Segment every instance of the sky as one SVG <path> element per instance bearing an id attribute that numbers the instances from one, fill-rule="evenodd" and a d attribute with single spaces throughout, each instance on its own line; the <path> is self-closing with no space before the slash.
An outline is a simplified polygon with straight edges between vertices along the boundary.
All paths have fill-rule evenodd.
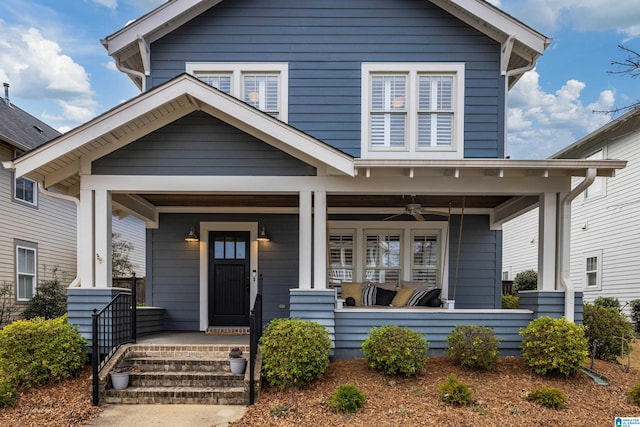
<path id="1" fill-rule="evenodd" d="M 611 72 L 620 71 L 611 61 L 623 62 L 628 56 L 618 45 L 640 52 L 640 8 L 637 0 L 489 0 L 496 6 L 553 40 L 546 52 L 538 61 L 535 69 L 525 74 L 508 94 L 508 153 L 512 159 L 544 159 L 622 114 L 598 113 L 593 111 L 610 111 L 640 101 L 640 82 L 627 75 Z M 0 81 L 10 83 L 11 102 L 64 133 L 140 93 L 127 76 L 117 70 L 99 41 L 161 4 L 165 0 L 0 0 Z"/>

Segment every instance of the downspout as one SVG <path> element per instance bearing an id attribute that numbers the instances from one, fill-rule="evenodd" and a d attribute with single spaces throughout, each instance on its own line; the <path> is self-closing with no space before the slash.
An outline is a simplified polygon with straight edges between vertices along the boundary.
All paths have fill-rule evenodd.
<path id="1" fill-rule="evenodd" d="M 560 210 L 559 214 L 560 218 L 559 225 L 559 254 L 560 283 L 565 291 L 565 319 L 571 322 L 574 322 L 575 304 L 575 290 L 568 276 L 568 261 L 565 250 L 569 236 L 565 236 L 565 232 L 568 228 L 570 223 L 570 217 L 567 213 L 573 200 L 593 183 L 597 175 L 597 168 L 590 168 L 586 170 L 585 179 L 578 184 L 574 189 L 565 196 L 560 205 Z"/>
<path id="2" fill-rule="evenodd" d="M 76 256 L 77 260 L 76 271 L 76 276 L 69 286 L 70 287 L 79 287 L 81 279 L 80 274 L 79 276 L 81 267 L 79 253 L 80 255 L 80 237 L 81 233 L 80 226 L 80 202 L 79 198 L 59 193 L 52 192 L 48 190 L 46 190 L 41 182 L 38 182 L 39 191 L 43 194 L 56 199 L 67 201 L 75 203 L 76 207 Z"/>

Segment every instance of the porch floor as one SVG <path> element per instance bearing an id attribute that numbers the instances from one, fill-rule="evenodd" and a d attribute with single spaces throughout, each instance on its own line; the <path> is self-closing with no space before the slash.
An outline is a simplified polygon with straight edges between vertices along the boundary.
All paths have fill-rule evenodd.
<path id="1" fill-rule="evenodd" d="M 160 333 L 145 335 L 137 339 L 137 344 L 175 345 L 249 345 L 250 339 L 250 335 L 206 335 L 205 332 L 195 331 L 165 331 Z"/>

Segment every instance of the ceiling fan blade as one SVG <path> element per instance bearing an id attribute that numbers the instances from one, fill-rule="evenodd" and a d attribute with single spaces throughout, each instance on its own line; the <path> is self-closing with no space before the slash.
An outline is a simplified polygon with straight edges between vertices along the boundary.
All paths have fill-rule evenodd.
<path id="1" fill-rule="evenodd" d="M 424 221 L 426 220 L 422 214 L 417 212 L 415 212 L 412 214 L 417 221 Z"/>
<path id="2" fill-rule="evenodd" d="M 401 213 L 399 214 L 392 215 L 383 219 L 385 221 L 401 216 L 406 214 L 405 213 Z"/>

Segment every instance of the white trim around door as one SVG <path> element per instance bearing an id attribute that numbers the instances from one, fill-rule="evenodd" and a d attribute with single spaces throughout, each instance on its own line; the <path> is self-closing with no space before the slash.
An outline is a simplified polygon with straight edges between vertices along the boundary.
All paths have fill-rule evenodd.
<path id="1" fill-rule="evenodd" d="M 206 331 L 209 325 L 208 310 L 208 258 L 209 236 L 209 231 L 246 231 L 250 232 L 250 268 L 251 272 L 250 293 L 250 306 L 252 306 L 257 292 L 258 279 L 259 275 L 258 268 L 258 244 L 257 240 L 258 232 L 258 222 L 200 222 L 199 230 L 200 234 L 200 331 Z"/>

